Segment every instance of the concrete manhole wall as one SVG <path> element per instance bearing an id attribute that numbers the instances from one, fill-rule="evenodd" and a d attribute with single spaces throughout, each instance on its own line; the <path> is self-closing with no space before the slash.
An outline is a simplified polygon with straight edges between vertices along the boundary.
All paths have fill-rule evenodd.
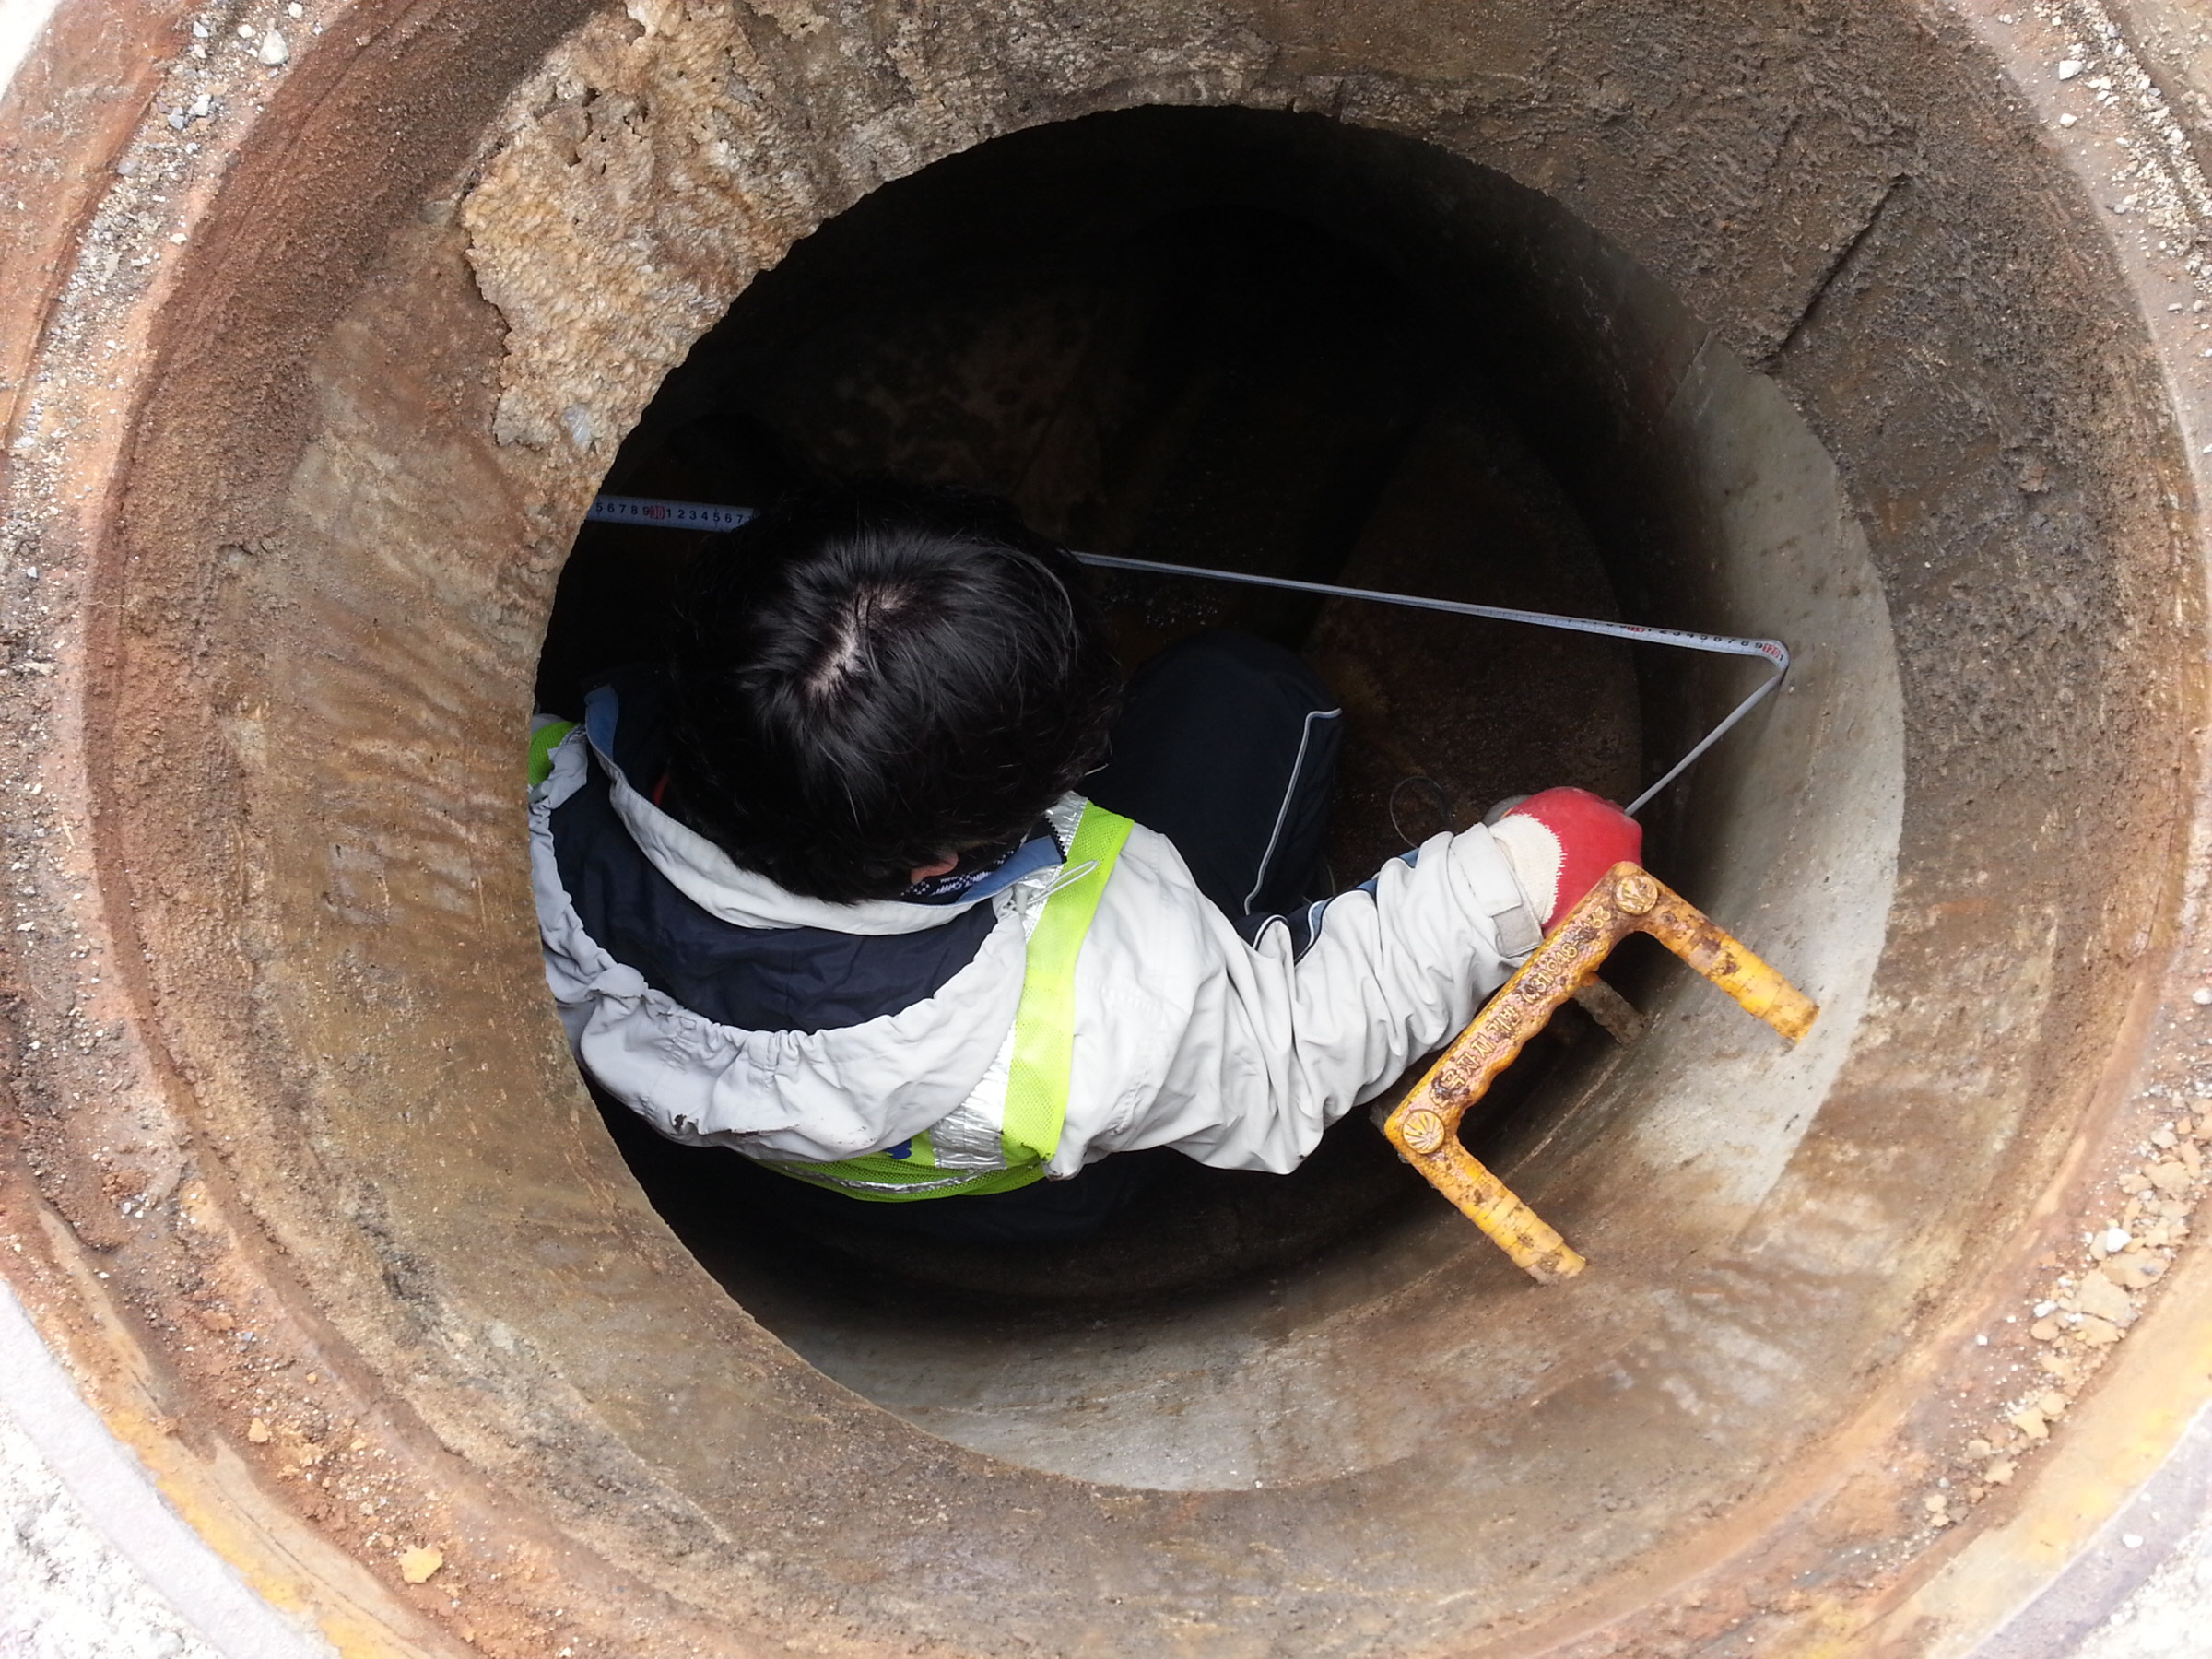
<path id="1" fill-rule="evenodd" d="M 990 1301 L 798 1282 L 781 1241 L 730 1238 L 707 1172 L 633 1139 L 646 1185 L 744 1308 L 830 1375 L 947 1439 L 1034 1467 L 1133 1487 L 1210 1490 L 1326 1479 L 1407 1457 L 1439 1421 L 1515 1419 L 1552 1394 L 1617 1453 L 1612 1491 L 1658 1490 L 1630 1468 L 1631 1432 L 1599 1427 L 1571 1380 L 1622 1361 L 1678 1381 L 1728 1348 L 1716 1320 L 1683 1338 L 1684 1263 L 1735 1239 L 1769 1195 L 1853 1044 L 1890 911 L 1903 765 L 1899 688 L 1881 587 L 1824 454 L 1771 381 L 1743 370 L 1653 279 L 1543 196 L 1411 140 L 1284 112 L 1155 107 L 1029 128 L 887 185 L 798 247 L 670 377 L 611 476 L 618 489 L 683 493 L 654 445 L 704 409 L 774 426 L 847 471 L 892 467 L 1015 493 L 1037 524 L 1096 551 L 1186 560 L 1330 559 L 1310 572 L 1360 585 L 1567 609 L 1616 605 L 1702 627 L 1778 627 L 1803 646 L 1789 694 L 1653 819 L 1654 856 L 1723 913 L 1744 915 L 1827 1006 L 1818 1041 L 1795 1052 L 1746 1041 L 1738 1014 L 1684 976 L 1649 986 L 1665 1042 L 1569 1049 L 1513 1112 L 1489 1116 L 1483 1143 L 1607 1263 L 1606 1287 L 1562 1322 L 1556 1303 L 1523 1297 L 1461 1220 L 1396 1172 L 1370 1129 L 1264 1195 L 1186 1181 L 1166 1213 L 1079 1252 L 1036 1252 L 1014 1279 L 995 1252 L 937 1255 L 934 1281 Z M 1464 818 L 1507 791 L 1564 778 L 1627 798 L 1639 788 L 1636 724 L 1661 766 L 1722 715 L 1756 673 L 1698 674 L 1620 650 L 1332 603 L 1311 624 L 1308 653 L 1353 703 L 1335 867 L 1358 872 L 1397 848 L 1383 801 L 1402 767 L 1453 779 Z M 580 548 L 582 585 L 564 578 L 554 634 L 619 602 L 669 545 L 665 533 L 599 529 Z M 1176 629 L 1270 618 L 1238 594 L 1153 586 L 1108 596 L 1135 651 Z M 1500 426 L 1535 433 L 1541 461 L 1515 454 Z M 1381 1399 L 1368 1383 L 1385 1353 L 1394 1388 Z M 892 1253 L 910 1279 L 923 1268 L 911 1240 Z M 1521 483 L 1540 464 L 1564 485 Z"/>
<path id="2" fill-rule="evenodd" d="M 1845 6 L 758 7 L 633 2 L 606 10 L 363 6 L 166 18 L 64 8 L 53 37 L 88 53 L 163 43 L 138 131 L 31 84 L 9 109 L 69 164 L 38 176 L 56 263 L 10 426 L 11 851 L 18 1145 L 6 1215 L 26 1300 L 191 1519 L 276 1594 L 359 1651 L 1193 1653 L 1961 1650 L 2030 1592 L 2203 1397 L 2208 1299 L 2186 1256 L 2158 1290 L 2084 1298 L 2083 1230 L 2124 1222 L 2138 1263 L 2175 1260 L 2196 1161 L 2185 926 L 2200 788 L 2202 576 L 2191 462 L 2198 319 L 2190 136 L 2100 13 Z M 1231 1310 L 1141 1337 L 1161 1348 L 1098 1431 L 922 1430 L 825 1377 L 726 1297 L 653 1215 L 575 1081 L 541 991 L 519 826 L 516 752 L 553 582 L 585 502 L 657 386 L 761 270 L 875 188 L 1006 134 L 1149 103 L 1296 112 L 1430 147 L 1439 181 L 1471 163 L 1553 205 L 1527 271 L 1571 274 L 1582 374 L 1624 447 L 1662 455 L 1680 563 L 1642 573 L 1664 620 L 1783 632 L 1806 650 L 1803 688 L 1707 779 L 1672 833 L 1688 888 L 1830 1003 L 1834 1034 L 1792 1072 L 1703 1003 L 1570 1132 L 1520 1148 L 1515 1178 L 1592 1241 L 1600 1267 L 1569 1292 L 1530 1291 L 1451 1228 L 1411 1229 L 1290 1313 Z M 2029 1311 L 2047 1292 L 2089 1320 L 2041 1341 Z M 1256 1459 L 1168 1475 L 1241 1434 Z M 441 1552 L 429 1583 L 400 1583 L 401 1551 Z"/>

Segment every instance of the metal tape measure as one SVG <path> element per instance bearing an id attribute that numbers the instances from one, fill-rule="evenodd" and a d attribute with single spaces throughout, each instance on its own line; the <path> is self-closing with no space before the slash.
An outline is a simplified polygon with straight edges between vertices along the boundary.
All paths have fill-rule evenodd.
<path id="1" fill-rule="evenodd" d="M 1779 686 L 1790 667 L 1790 652 L 1779 640 L 1733 637 L 1494 606 L 1293 579 L 1215 570 L 1127 558 L 1078 552 L 1073 556 L 1087 565 L 1278 589 L 1426 609 L 1716 654 L 1763 659 L 1772 672 L 1669 770 L 1624 809 L 1634 817 Z M 748 508 L 600 494 L 586 513 L 586 521 L 689 530 L 724 531 L 739 527 L 755 514 Z"/>

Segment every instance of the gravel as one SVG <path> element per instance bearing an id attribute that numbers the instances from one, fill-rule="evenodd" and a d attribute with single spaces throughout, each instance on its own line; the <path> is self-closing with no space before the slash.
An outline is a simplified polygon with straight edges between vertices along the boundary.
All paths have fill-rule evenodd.
<path id="1" fill-rule="evenodd" d="M 19 1659 L 221 1659 L 218 1653 L 194 1636 L 179 1615 L 108 1542 L 40 1455 L 15 1419 L 0 1406 L 0 1657 Z"/>
<path id="2" fill-rule="evenodd" d="M 2069 1659 L 2177 1659 L 2203 1653 L 2207 1609 L 2212 1609 L 2212 1522 L 2207 1522 L 2184 1537 L 2172 1555 L 2101 1625 L 2088 1634 Z"/>

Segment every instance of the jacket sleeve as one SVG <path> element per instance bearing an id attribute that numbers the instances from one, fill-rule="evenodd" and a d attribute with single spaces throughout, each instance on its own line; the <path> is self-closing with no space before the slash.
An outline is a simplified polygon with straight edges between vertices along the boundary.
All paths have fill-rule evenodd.
<path id="1" fill-rule="evenodd" d="M 1311 942 L 1299 950 L 1291 926 L 1273 922 L 1249 945 L 1201 892 L 1166 838 L 1139 828 L 1132 832 L 1078 960 L 1074 1065 L 1067 1118 L 1051 1172 L 1065 1177 L 1106 1153 L 1170 1145 L 1214 1167 L 1285 1172 L 1298 1165 L 1337 1118 L 1384 1090 L 1415 1060 L 1452 1038 L 1540 940 L 1540 929 L 1504 855 L 1485 828 L 1438 836 L 1305 917 Z"/>

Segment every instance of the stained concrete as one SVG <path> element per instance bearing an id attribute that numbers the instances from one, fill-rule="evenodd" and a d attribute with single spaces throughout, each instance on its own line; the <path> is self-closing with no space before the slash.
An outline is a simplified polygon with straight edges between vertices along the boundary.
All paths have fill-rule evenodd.
<path id="1" fill-rule="evenodd" d="M 2136 1355 L 2194 1338 L 2183 1215 L 2125 1206 L 2155 1134 L 2198 1144 L 2194 826 L 2201 655 L 2188 178 L 2105 36 L 2042 11 L 2017 29 L 1966 7 L 1498 7 L 1142 6 L 911 16 L 893 7 L 393 10 L 335 6 L 281 73 L 178 56 L 159 78 L 163 110 L 225 76 L 225 114 L 188 141 L 157 111 L 94 197 L 11 435 L 9 570 L 10 681 L 8 830 L 28 893 L 15 961 L 11 1268 L 112 1421 L 211 1517 L 253 1516 L 227 1547 L 393 1650 L 578 1651 L 740 1651 L 757 1636 L 818 1651 L 1684 1653 L 1825 1639 L 1953 1652 L 1995 1620 L 1945 1569 L 1986 1543 L 2030 1583 L 2079 1512 L 2067 1447 L 2150 1454 L 2099 1402 L 2183 1382 Z M 534 982 L 512 772 L 538 632 L 582 505 L 664 376 L 761 270 L 875 188 L 1007 133 L 1143 103 L 1253 106 L 1419 143 L 1406 195 L 1475 166 L 1554 203 L 1606 258 L 1547 262 L 1535 313 L 1634 316 L 1631 276 L 1654 282 L 1702 329 L 1658 361 L 1593 327 L 1583 376 L 1524 376 L 1517 419 L 1585 521 L 1623 613 L 1688 622 L 1757 589 L 1699 564 L 1665 468 L 1625 476 L 1705 342 L 1767 377 L 1828 459 L 1887 608 L 1904 747 L 1895 883 L 1857 1040 L 1802 1134 L 1762 1077 L 1727 1102 L 1774 1152 L 1708 1189 L 1608 1182 L 1634 1114 L 1506 1147 L 1530 1192 L 1584 1235 L 1619 1228 L 1611 1278 L 1541 1305 L 1459 1239 L 1384 1239 L 1359 1316 L 1397 1321 L 1365 1395 L 1333 1403 L 1418 1452 L 1288 1488 L 1195 1491 L 1071 1479 L 924 1434 L 811 1368 L 724 1293 L 655 1215 L 576 1088 Z M 2116 1344 L 2078 1322 L 2039 1343 L 2019 1312 L 2076 1289 L 2107 1223 L 2171 1267 Z M 1427 1427 L 1400 1371 L 1453 1354 L 1500 1377 L 1496 1414 Z M 444 1548 L 453 1595 L 399 1584 L 369 1494 Z M 1783 790 L 1715 851 L 1714 869 L 1789 867 Z M 2107 158 L 2055 122 L 2062 112 L 2173 186 L 2114 214 Z M 1572 1358 L 1532 1380 L 1498 1370 L 1497 1355 L 1549 1341 Z M 2064 1393 L 2050 1447 L 2017 1423 L 2045 1388 Z M 1394 244 L 1359 200 L 1329 228 Z M 1990 1481 L 1977 1442 L 2020 1454 L 2012 1482 Z M 2077 33 L 2098 68 L 2053 79 Z M 1762 544 L 1732 502 L 1707 525 Z M 1698 870 L 1694 838 L 1653 850 Z"/>

